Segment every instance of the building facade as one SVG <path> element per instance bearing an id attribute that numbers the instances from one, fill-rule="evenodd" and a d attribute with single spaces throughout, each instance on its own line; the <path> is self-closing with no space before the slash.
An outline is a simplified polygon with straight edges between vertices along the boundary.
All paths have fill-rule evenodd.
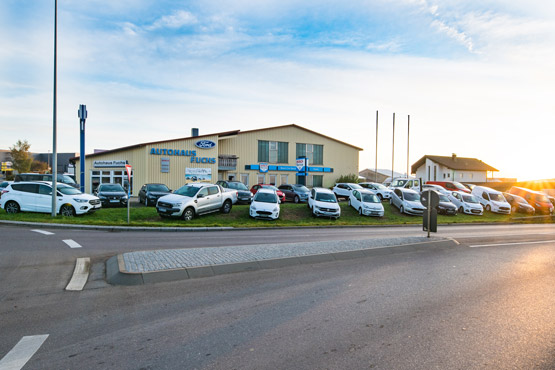
<path id="1" fill-rule="evenodd" d="M 424 181 L 451 181 L 475 183 L 487 182 L 487 174 L 489 171 L 493 172 L 498 170 L 480 160 L 473 158 L 457 157 L 455 153 L 450 156 L 438 156 L 426 155 L 416 162 L 411 167 L 412 173 Z"/>
<path id="2" fill-rule="evenodd" d="M 164 183 L 171 189 L 176 189 L 189 182 L 214 182 L 224 179 L 231 179 L 243 182 L 249 189 L 253 184 L 263 183 L 279 185 L 300 183 L 312 187 L 316 186 L 331 187 L 339 176 L 358 173 L 359 153 L 362 149 L 296 125 L 288 125 L 248 131 L 232 131 L 135 145 L 86 155 L 85 166 L 85 191 L 91 193 L 99 183 L 118 183 L 127 186 L 126 164 L 131 165 L 131 193 L 136 196 L 141 186 L 146 183 Z M 80 169 L 79 160 L 77 156 L 74 160 L 76 171 L 76 178 L 79 179 Z M 308 166 L 303 167 L 296 161 L 300 158 L 308 158 Z"/>

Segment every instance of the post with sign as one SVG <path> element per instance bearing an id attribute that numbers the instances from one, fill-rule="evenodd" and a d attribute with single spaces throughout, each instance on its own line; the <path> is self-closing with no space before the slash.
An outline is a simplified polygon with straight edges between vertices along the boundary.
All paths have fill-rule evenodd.
<path id="1" fill-rule="evenodd" d="M 437 210 L 436 208 L 439 204 L 439 194 L 434 190 L 427 190 L 423 192 L 421 197 L 422 203 L 426 208 L 423 214 L 423 230 L 427 232 L 427 237 L 430 238 L 430 232 L 437 232 Z"/>
<path id="2" fill-rule="evenodd" d="M 304 180 L 304 184 L 302 185 L 307 185 L 308 175 L 308 165 L 309 167 L 308 158 L 306 157 L 300 157 L 296 159 L 296 164 L 297 172 L 298 176 L 303 176 Z"/>
<path id="3" fill-rule="evenodd" d="M 130 198 L 131 180 L 131 176 L 132 166 L 128 164 L 126 164 L 125 167 L 127 173 L 128 181 L 128 191 L 127 202 L 127 219 L 128 225 L 130 222 Z"/>
<path id="4" fill-rule="evenodd" d="M 80 120 L 80 188 L 81 192 L 85 193 L 85 123 L 87 115 L 86 105 L 79 105 L 78 116 Z"/>

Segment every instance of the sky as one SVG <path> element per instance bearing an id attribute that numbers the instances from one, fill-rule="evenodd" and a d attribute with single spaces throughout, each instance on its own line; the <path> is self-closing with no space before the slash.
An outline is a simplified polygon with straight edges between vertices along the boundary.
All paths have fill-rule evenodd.
<path id="1" fill-rule="evenodd" d="M 376 111 L 378 115 L 378 168 L 392 168 L 393 117 L 395 113 L 394 171 L 407 172 L 407 140 L 409 144 L 409 166 L 426 154 L 477 158 L 498 169 L 494 176 L 522 180 L 555 178 L 555 3 L 542 0 L 441 0 L 354 0 L 346 1 L 324 0 L 203 0 L 193 1 L 143 0 L 58 0 L 57 83 L 57 151 L 79 153 L 79 120 L 76 112 L 80 104 L 87 104 L 86 152 L 190 136 L 192 128 L 199 128 L 201 135 L 238 129 L 243 131 L 293 123 L 365 149 L 360 153 L 359 170 L 376 167 Z M 54 0 L 1 0 L 0 11 L 0 149 L 7 149 L 20 139 L 29 141 L 33 152 L 53 151 Z"/>

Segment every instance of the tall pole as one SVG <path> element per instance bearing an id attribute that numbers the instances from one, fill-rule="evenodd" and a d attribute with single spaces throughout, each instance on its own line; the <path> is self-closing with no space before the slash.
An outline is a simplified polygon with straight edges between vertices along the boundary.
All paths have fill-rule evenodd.
<path id="1" fill-rule="evenodd" d="M 391 181 L 393 181 L 394 175 L 394 152 L 395 134 L 395 113 L 393 113 L 393 136 L 392 153 L 392 166 Z"/>
<path id="2" fill-rule="evenodd" d="M 375 181 L 377 184 L 378 180 L 377 166 L 378 150 L 378 111 L 376 111 L 376 144 L 375 163 Z"/>
<path id="3" fill-rule="evenodd" d="M 407 178 L 410 176 L 409 171 L 409 153 L 410 145 L 409 147 L 410 141 L 410 115 L 408 115 L 408 120 L 407 143 Z"/>
<path id="4" fill-rule="evenodd" d="M 53 91 L 53 146 L 52 169 L 52 205 L 51 216 L 54 217 L 56 216 L 56 212 L 57 178 L 57 100 L 56 102 L 57 96 L 57 0 L 55 0 L 54 37 L 54 68 Z"/>
<path id="5" fill-rule="evenodd" d="M 78 111 L 78 116 L 80 119 L 80 186 L 81 192 L 85 193 L 85 125 L 87 114 L 86 105 L 80 105 Z"/>

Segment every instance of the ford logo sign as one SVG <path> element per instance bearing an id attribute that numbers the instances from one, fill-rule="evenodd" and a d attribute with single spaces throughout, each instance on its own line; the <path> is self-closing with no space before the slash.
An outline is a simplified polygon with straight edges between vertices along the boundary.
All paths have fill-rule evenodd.
<path id="1" fill-rule="evenodd" d="M 215 147 L 216 145 L 216 143 L 212 141 L 208 140 L 200 140 L 195 143 L 196 148 L 197 147 L 203 149 L 210 149 Z"/>

